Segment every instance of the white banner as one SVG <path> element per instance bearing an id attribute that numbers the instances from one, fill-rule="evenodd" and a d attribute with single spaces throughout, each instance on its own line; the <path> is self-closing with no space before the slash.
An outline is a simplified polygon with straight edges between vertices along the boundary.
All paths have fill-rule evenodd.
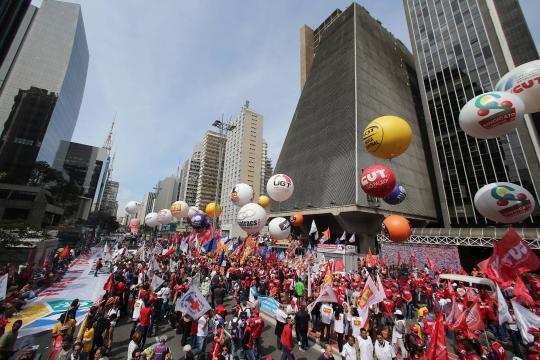
<path id="1" fill-rule="evenodd" d="M 154 275 L 151 282 L 150 287 L 152 291 L 156 291 L 164 282 L 164 280 L 156 275 Z"/>
<path id="2" fill-rule="evenodd" d="M 321 244 L 317 245 L 317 252 L 322 253 L 343 254 L 352 254 L 356 253 L 356 248 L 354 245 L 332 244 Z"/>
<path id="3" fill-rule="evenodd" d="M 496 285 L 497 296 L 498 308 L 498 316 L 499 324 L 501 325 L 506 322 L 512 320 L 512 318 L 509 312 L 508 306 L 498 285 Z"/>
<path id="4" fill-rule="evenodd" d="M 4 274 L 5 275 L 0 276 L 0 300 L 4 300 L 6 297 L 7 293 L 8 277 L 8 273 Z"/>
<path id="5" fill-rule="evenodd" d="M 512 306 L 514 310 L 514 314 L 516 318 L 516 322 L 520 331 L 522 338 L 526 339 L 528 344 L 534 341 L 534 336 L 528 333 L 529 329 L 540 329 L 540 317 L 535 314 L 520 304 L 513 301 L 511 301 Z"/>
<path id="6" fill-rule="evenodd" d="M 175 309 L 178 309 L 194 319 L 198 319 L 211 309 L 210 305 L 208 303 L 204 297 L 196 287 L 191 287 L 177 302 Z"/>
<path id="7" fill-rule="evenodd" d="M 153 253 L 157 255 L 161 255 L 163 251 L 163 249 L 162 245 L 158 242 L 156 240 L 156 243 L 153 250 Z"/>

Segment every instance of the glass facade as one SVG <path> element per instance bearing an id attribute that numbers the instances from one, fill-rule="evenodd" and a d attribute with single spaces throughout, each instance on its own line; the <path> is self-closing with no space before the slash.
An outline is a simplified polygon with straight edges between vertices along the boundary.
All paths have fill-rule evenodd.
<path id="1" fill-rule="evenodd" d="M 0 96 L 0 129 L 3 129 L 3 147 L 8 153 L 0 154 L 0 158 L 12 161 L 1 165 L 0 172 L 5 173 L 15 168 L 20 156 L 27 162 L 39 160 L 52 164 L 62 140 L 70 141 L 76 124 L 84 90 L 89 57 L 83 21 L 79 5 L 51 0 L 44 0 L 42 5 L 33 17 L 27 33 L 22 43 L 3 84 Z M 17 103 L 18 95 L 36 88 L 42 92 L 55 97 L 52 113 L 34 111 L 32 121 L 47 125 L 40 137 L 24 138 L 22 142 L 9 135 L 8 127 L 24 128 L 25 124 L 13 124 L 13 120 L 25 123 L 30 119 L 25 116 L 17 116 L 16 111 L 20 111 L 20 107 Z M 10 182 L 26 183 L 25 173 L 13 173 Z M 20 145 L 15 155 L 11 149 L 15 144 Z M 9 181 L 4 177 L 1 181 Z M 26 112 L 33 112 L 29 108 Z"/>
<path id="2" fill-rule="evenodd" d="M 507 70 L 504 59 L 498 58 L 500 49 L 487 8 L 481 8 L 477 0 L 404 0 L 405 7 L 416 63 L 428 125 L 431 129 L 432 145 L 440 179 L 439 193 L 441 197 L 445 225 L 460 227 L 479 227 L 495 225 L 476 211 L 473 202 L 476 191 L 485 184 L 500 181 L 516 183 L 525 187 L 538 199 L 533 176 L 529 165 L 531 161 L 537 161 L 533 154 L 528 155 L 523 142 L 531 140 L 523 128 L 519 128 L 507 135 L 496 139 L 486 140 L 469 137 L 460 128 L 458 119 L 460 111 L 467 101 L 478 95 L 492 90 L 499 79 Z M 540 219 L 537 212 L 522 224 L 528 226 L 537 226 Z M 514 20 L 524 21 L 522 17 Z"/>

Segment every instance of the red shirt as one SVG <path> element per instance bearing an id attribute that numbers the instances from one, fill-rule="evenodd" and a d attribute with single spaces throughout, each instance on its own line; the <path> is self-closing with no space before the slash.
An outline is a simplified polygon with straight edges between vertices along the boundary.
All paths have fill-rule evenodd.
<path id="1" fill-rule="evenodd" d="M 142 326 L 149 326 L 150 322 L 150 317 L 152 310 L 152 308 L 153 307 L 150 306 L 142 308 L 140 312 L 139 323 Z"/>
<path id="2" fill-rule="evenodd" d="M 264 320 L 261 316 L 257 316 L 249 319 L 247 321 L 252 330 L 252 334 L 253 338 L 259 338 L 261 335 L 262 331 L 264 327 Z"/>
<path id="3" fill-rule="evenodd" d="M 499 360 L 506 360 L 506 353 L 504 348 L 498 342 L 494 342 L 491 346 L 492 351 L 494 352 Z"/>
<path id="4" fill-rule="evenodd" d="M 281 335 L 281 341 L 283 346 L 289 350 L 289 352 L 292 352 L 293 348 L 293 343 L 292 330 L 290 325 L 286 324 L 283 329 L 283 331 Z"/>
<path id="5" fill-rule="evenodd" d="M 412 294 L 409 289 L 404 289 L 403 292 L 403 299 L 408 303 L 410 303 L 412 300 Z"/>
<path id="6" fill-rule="evenodd" d="M 423 321 L 424 327 L 424 331 L 426 335 L 431 335 L 432 332 L 434 328 L 436 320 L 430 320 L 426 318 L 424 318 Z"/>
<path id="7" fill-rule="evenodd" d="M 394 311 L 395 308 L 394 303 L 391 299 L 387 298 L 382 301 L 382 305 L 383 311 L 385 315 L 393 315 Z"/>
<path id="8" fill-rule="evenodd" d="M 122 296 L 124 291 L 125 286 L 123 282 L 121 282 L 121 281 L 117 283 L 116 287 L 117 295 Z"/>

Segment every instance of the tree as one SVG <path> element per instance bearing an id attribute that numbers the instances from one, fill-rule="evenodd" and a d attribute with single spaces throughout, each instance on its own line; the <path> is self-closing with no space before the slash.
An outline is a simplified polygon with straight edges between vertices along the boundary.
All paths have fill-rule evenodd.
<path id="1" fill-rule="evenodd" d="M 21 244 L 21 239 L 33 237 L 43 237 L 47 234 L 39 227 L 28 222 L 20 220 L 0 220 L 0 247 L 8 247 L 15 246 Z"/>
<path id="2" fill-rule="evenodd" d="M 107 213 L 102 212 L 98 212 L 100 211 L 91 213 L 86 224 L 89 226 L 98 226 L 104 231 L 109 233 L 113 232 L 119 228 L 120 224 L 117 222 L 115 217 Z"/>

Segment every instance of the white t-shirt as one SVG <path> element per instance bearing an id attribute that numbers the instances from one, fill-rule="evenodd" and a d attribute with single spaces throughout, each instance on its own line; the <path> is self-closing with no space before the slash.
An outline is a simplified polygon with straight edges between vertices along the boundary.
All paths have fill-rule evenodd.
<path id="1" fill-rule="evenodd" d="M 197 332 L 197 336 L 206 337 L 208 334 L 208 321 L 203 315 L 198 321 Z"/>
<path id="2" fill-rule="evenodd" d="M 287 305 L 286 309 L 286 313 L 288 314 L 292 314 L 294 315 L 297 311 L 298 313 L 298 308 L 295 304 L 293 307 L 290 303 L 289 305 Z"/>
<path id="3" fill-rule="evenodd" d="M 357 340 L 359 345 L 360 353 L 360 360 L 373 360 L 373 354 L 374 350 L 373 343 L 369 335 L 366 337 L 368 338 L 364 339 L 362 337 L 358 337 Z"/>
<path id="4" fill-rule="evenodd" d="M 357 360 L 357 355 L 355 346 L 353 344 L 352 346 L 347 342 L 348 343 L 344 344 L 341 354 L 343 360 Z"/>
<path id="5" fill-rule="evenodd" d="M 344 315 L 341 313 L 340 312 L 338 319 L 335 319 L 334 317 L 334 330 L 336 333 L 343 334 L 344 332 Z"/>
<path id="6" fill-rule="evenodd" d="M 170 292 L 170 288 L 168 287 L 163 287 L 158 291 L 157 295 L 165 301 L 167 301 L 169 297 Z"/>
<path id="7" fill-rule="evenodd" d="M 352 334 L 354 337 L 358 337 L 360 336 L 360 332 L 363 324 L 362 323 L 362 319 L 359 317 L 352 316 L 351 323 Z"/>
<path id="8" fill-rule="evenodd" d="M 333 307 L 327 304 L 323 304 L 320 309 L 321 317 L 321 321 L 322 323 L 327 325 L 331 324 L 332 319 L 333 315 Z"/>
<path id="9" fill-rule="evenodd" d="M 388 341 L 384 340 L 383 345 L 380 345 L 379 341 L 375 341 L 375 347 L 374 345 L 376 358 L 379 360 L 391 360 L 396 357 L 396 355 L 394 349 L 389 343 Z"/>

